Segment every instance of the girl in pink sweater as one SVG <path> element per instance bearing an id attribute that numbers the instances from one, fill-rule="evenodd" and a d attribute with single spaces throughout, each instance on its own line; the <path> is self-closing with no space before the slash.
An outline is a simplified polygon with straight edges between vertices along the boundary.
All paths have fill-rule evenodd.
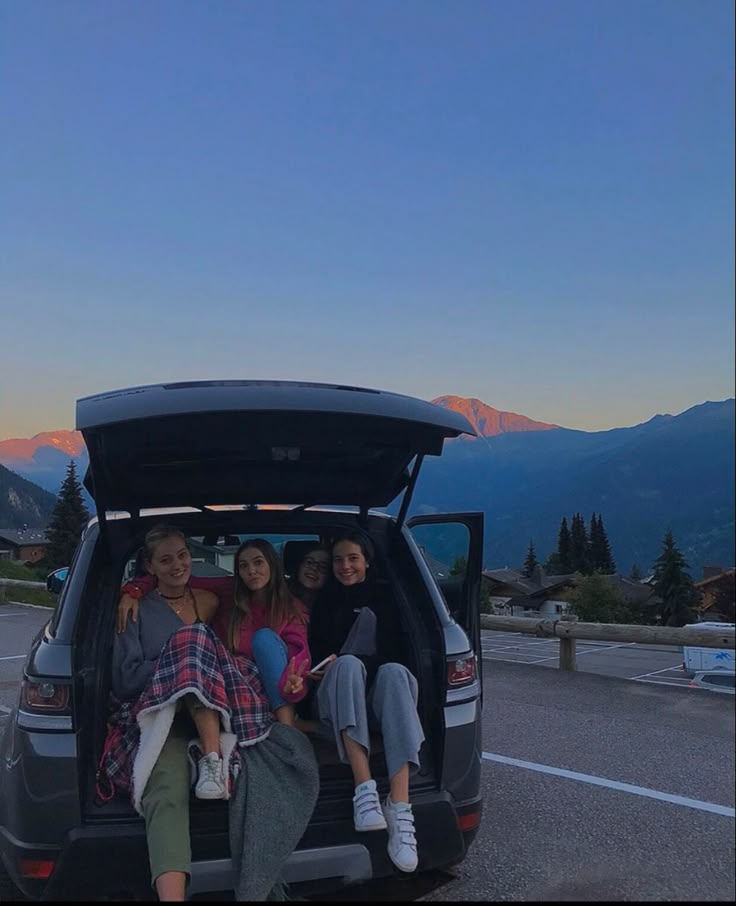
<path id="1" fill-rule="evenodd" d="M 307 640 L 307 612 L 302 603 L 291 594 L 286 584 L 280 558 L 272 545 L 264 539 L 248 539 L 239 547 L 234 559 L 235 579 L 232 607 L 221 606 L 215 616 L 212 627 L 229 650 L 244 655 L 256 663 L 266 692 L 276 717 L 280 722 L 294 725 L 294 704 L 306 695 L 306 688 L 302 678 L 309 668 L 311 660 Z"/>

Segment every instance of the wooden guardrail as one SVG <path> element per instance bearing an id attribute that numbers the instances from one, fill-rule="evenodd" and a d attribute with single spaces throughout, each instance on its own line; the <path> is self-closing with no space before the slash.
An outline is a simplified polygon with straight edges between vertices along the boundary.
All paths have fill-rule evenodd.
<path id="1" fill-rule="evenodd" d="M 37 582 L 26 580 L 19 580 L 0 577 L 0 604 L 7 600 L 7 593 L 10 588 L 15 587 L 21 587 L 46 590 L 46 582 Z"/>
<path id="2" fill-rule="evenodd" d="M 502 616 L 482 614 L 480 618 L 482 629 L 525 633 L 539 637 L 555 637 L 560 639 L 560 669 L 576 670 L 576 639 L 611 641 L 626 643 L 637 643 L 734 649 L 736 645 L 736 632 L 732 629 L 703 629 L 678 627 L 647 626 L 628 624 L 583 623 L 566 617 L 555 618 L 547 617 L 537 618 Z"/>

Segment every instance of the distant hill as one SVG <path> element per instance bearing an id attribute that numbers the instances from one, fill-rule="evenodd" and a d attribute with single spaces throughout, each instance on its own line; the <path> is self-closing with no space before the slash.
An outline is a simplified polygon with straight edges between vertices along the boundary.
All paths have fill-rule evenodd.
<path id="1" fill-rule="evenodd" d="M 465 398 L 446 394 L 431 401 L 436 404 L 460 413 L 468 419 L 480 437 L 490 437 L 505 433 L 535 431 L 556 429 L 560 426 L 532 420 L 522 415 L 496 409 L 475 398 Z M 475 441 L 475 438 L 465 435 L 461 437 L 465 441 Z"/>
<path id="2" fill-rule="evenodd" d="M 479 508 L 486 513 L 485 564 L 490 568 L 521 565 L 531 539 L 541 560 L 556 548 L 560 519 L 580 510 L 588 523 L 592 512 L 601 513 L 619 570 L 627 572 L 635 562 L 646 572 L 659 554 L 664 533 L 670 527 L 696 578 L 707 563 L 732 565 L 734 557 L 734 400 L 704 403 L 678 415 L 657 416 L 642 425 L 599 432 L 586 432 L 563 429 L 505 433 L 487 438 L 483 444 L 449 443 L 441 460 L 427 457 L 413 498 L 413 513 Z"/>
<path id="3" fill-rule="evenodd" d="M 556 546 L 560 519 L 580 510 L 588 523 L 592 512 L 601 513 L 619 570 L 627 573 L 635 562 L 647 573 L 659 554 L 664 533 L 669 527 L 697 579 L 704 564 L 734 564 L 734 399 L 704 403 L 677 415 L 658 415 L 638 426 L 595 432 L 572 430 L 495 409 L 479 400 L 447 395 L 433 401 L 467 416 L 480 435 L 479 441 L 448 441 L 443 458 L 427 457 L 414 495 L 412 512 L 483 510 L 486 515 L 485 565 L 489 568 L 521 565 L 531 539 L 542 561 Z M 0 462 L 18 474 L 56 493 L 64 477 L 70 458 L 74 457 L 82 477 L 89 461 L 79 432 L 57 431 L 40 433 L 31 438 L 0 441 Z M 17 525 L 0 510 L 0 524 Z M 85 491 L 85 502 L 94 510 Z"/>
<path id="4" fill-rule="evenodd" d="M 25 525 L 32 528 L 45 528 L 56 501 L 55 496 L 49 492 L 0 465 L 0 525 L 9 528 L 21 528 Z"/>
<path id="5" fill-rule="evenodd" d="M 81 433 L 77 431 L 59 430 L 39 433 L 30 438 L 15 438 L 0 441 L 0 464 L 55 494 L 57 493 L 65 476 L 69 460 L 74 458 L 78 468 L 78 473 L 82 478 L 88 465 L 87 451 Z"/>

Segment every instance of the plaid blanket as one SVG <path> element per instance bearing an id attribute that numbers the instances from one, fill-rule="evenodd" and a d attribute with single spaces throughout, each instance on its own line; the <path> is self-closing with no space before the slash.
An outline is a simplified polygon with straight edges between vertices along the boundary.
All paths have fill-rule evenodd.
<path id="1" fill-rule="evenodd" d="M 145 786 L 170 730 L 179 700 L 189 693 L 194 694 L 204 706 L 218 711 L 221 717 L 223 754 L 229 765 L 228 795 L 240 767 L 238 748 L 256 743 L 267 736 L 274 720 L 256 666 L 246 658 L 230 654 L 208 626 L 197 623 L 177 630 L 163 647 L 151 679 L 137 701 L 120 703 L 111 696 L 111 708 L 105 745 L 97 773 L 97 794 L 103 800 L 109 800 L 116 792 L 129 793 L 138 812 Z"/>

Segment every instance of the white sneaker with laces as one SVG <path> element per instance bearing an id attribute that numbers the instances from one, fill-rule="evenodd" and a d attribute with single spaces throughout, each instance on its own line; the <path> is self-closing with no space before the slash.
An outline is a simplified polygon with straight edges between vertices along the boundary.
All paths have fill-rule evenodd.
<path id="1" fill-rule="evenodd" d="M 383 813 L 387 821 L 389 838 L 388 847 L 388 853 L 394 865 L 402 871 L 407 872 L 412 872 L 417 868 L 418 860 L 413 811 L 410 803 L 393 803 L 388 795 L 383 806 Z"/>
<path id="2" fill-rule="evenodd" d="M 353 800 L 354 826 L 356 831 L 361 832 L 381 830 L 387 828 L 386 820 L 383 815 L 375 781 L 369 780 L 357 786 Z"/>
<path id="3" fill-rule="evenodd" d="M 199 799 L 207 799 L 211 800 L 222 799 L 226 798 L 226 793 L 223 760 L 217 753 L 209 753 L 200 758 L 198 765 L 198 779 L 195 789 L 195 797 Z"/>

